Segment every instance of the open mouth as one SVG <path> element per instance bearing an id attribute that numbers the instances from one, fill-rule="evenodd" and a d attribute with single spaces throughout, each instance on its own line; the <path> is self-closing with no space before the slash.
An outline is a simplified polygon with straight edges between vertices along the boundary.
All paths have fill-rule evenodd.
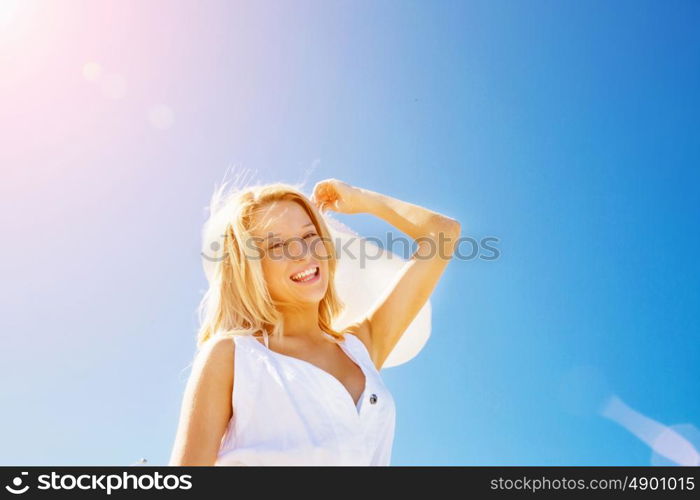
<path id="1" fill-rule="evenodd" d="M 291 280 L 297 283 L 309 283 L 317 280 L 320 274 L 320 268 L 317 266 L 313 266 L 299 273 L 294 274 L 290 276 Z"/>

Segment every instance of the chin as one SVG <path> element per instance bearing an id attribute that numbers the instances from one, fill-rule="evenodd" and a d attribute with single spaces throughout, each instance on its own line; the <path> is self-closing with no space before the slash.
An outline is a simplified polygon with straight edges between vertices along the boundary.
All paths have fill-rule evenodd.
<path id="1" fill-rule="evenodd" d="M 307 303 L 319 303 L 325 296 L 327 291 L 325 287 L 322 289 L 320 288 L 316 290 L 310 290 L 306 293 L 302 292 L 300 293 L 298 292 L 293 295 L 296 301 Z"/>
<path id="2" fill-rule="evenodd" d="M 299 293 L 295 294 L 296 300 L 304 302 L 320 302 L 326 294 L 326 289 L 320 290 L 320 289 L 316 291 L 310 291 L 306 293 Z"/>

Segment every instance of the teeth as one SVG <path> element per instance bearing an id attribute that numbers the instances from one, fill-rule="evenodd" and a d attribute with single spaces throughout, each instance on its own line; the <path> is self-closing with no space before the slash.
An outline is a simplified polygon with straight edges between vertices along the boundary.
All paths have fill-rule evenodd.
<path id="1" fill-rule="evenodd" d="M 317 268 L 315 267 L 314 267 L 304 271 L 291 276 L 291 279 L 295 280 L 299 280 L 313 274 L 315 274 Z"/>

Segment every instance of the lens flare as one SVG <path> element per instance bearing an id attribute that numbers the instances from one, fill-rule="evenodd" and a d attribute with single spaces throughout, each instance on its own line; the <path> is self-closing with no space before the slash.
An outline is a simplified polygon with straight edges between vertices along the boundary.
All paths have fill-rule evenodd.
<path id="1" fill-rule="evenodd" d="M 689 466 L 700 466 L 700 455 L 694 445 L 677 431 L 635 410 L 626 404 L 618 396 L 612 396 L 603 410 L 601 415 L 619 424 L 648 445 L 654 453 L 652 460 L 658 460 L 659 456 L 671 461 L 674 465 Z"/>

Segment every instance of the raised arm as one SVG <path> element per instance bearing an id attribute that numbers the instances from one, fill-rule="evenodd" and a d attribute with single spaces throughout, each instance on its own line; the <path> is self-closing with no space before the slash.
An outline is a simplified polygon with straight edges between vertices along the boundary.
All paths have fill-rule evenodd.
<path id="1" fill-rule="evenodd" d="M 354 325 L 353 329 L 362 336 L 370 339 L 370 353 L 377 369 L 381 367 L 407 328 L 427 301 L 453 255 L 461 230 L 461 225 L 457 220 L 419 206 L 369 190 L 352 186 L 331 178 L 316 185 L 313 200 L 320 209 L 328 208 L 344 213 L 370 213 L 384 220 L 415 240 L 418 248 L 362 320 Z"/>
<path id="2" fill-rule="evenodd" d="M 215 464 L 221 440 L 232 414 L 232 403 L 234 348 L 232 338 L 218 338 L 211 340 L 198 352 L 186 387 L 180 412 L 180 418 L 173 447 L 168 465 L 177 466 L 210 466 Z"/>

